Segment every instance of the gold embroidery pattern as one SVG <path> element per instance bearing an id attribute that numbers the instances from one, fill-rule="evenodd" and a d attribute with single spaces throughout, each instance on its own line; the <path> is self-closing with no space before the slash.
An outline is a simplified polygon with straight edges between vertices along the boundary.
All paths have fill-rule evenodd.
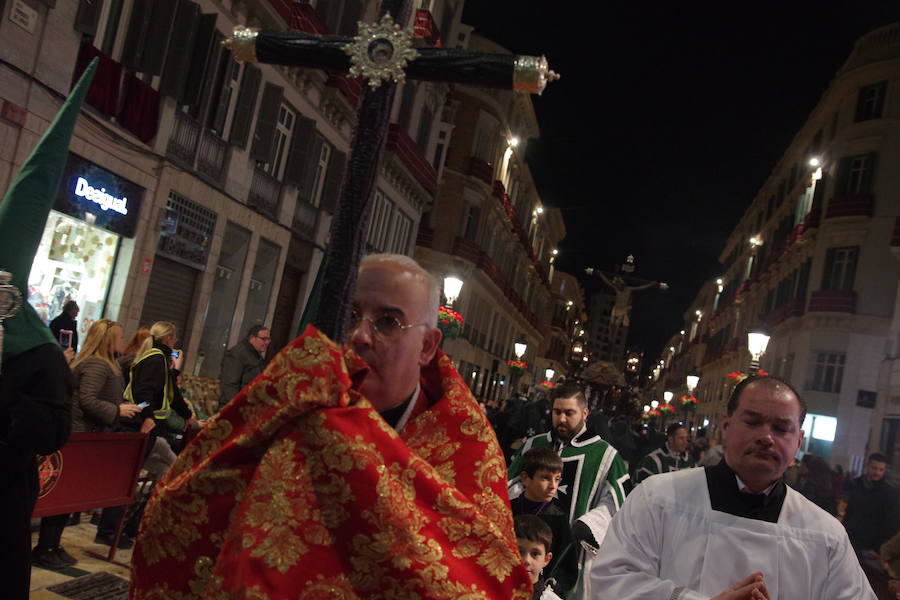
<path id="1" fill-rule="evenodd" d="M 276 357 L 263 374 L 217 416 L 179 458 L 149 504 L 133 561 L 132 590 L 133 600 L 252 599 L 348 600 L 357 598 L 401 600 L 436 599 L 457 600 L 530 599 L 530 587 L 514 543 L 502 459 L 489 425 L 466 387 L 446 357 L 440 354 L 435 375 L 443 384 L 441 400 L 412 418 L 399 437 L 351 386 L 365 366 L 311 328 Z M 247 581 L 247 574 L 260 574 L 262 581 Z M 193 569 L 185 569 L 185 561 L 193 561 Z"/>

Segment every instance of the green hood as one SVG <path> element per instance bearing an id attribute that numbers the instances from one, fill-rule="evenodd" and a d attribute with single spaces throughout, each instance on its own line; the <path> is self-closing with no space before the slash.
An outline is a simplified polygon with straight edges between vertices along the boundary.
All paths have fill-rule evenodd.
<path id="1" fill-rule="evenodd" d="M 97 59 L 94 59 L 80 78 L 54 120 L 21 168 L 0 205 L 0 269 L 8 271 L 12 274 L 11 284 L 20 290 L 24 298 L 28 297 L 27 281 L 66 163 L 70 141 L 84 100 L 97 67 Z M 26 299 L 23 304 L 16 315 L 4 321 L 3 358 L 14 356 L 42 344 L 57 342 Z"/>

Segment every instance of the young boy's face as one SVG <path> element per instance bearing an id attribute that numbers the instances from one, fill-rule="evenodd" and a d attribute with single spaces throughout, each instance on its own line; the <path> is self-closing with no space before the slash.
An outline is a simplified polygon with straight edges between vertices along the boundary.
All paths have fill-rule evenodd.
<path id="1" fill-rule="evenodd" d="M 542 569 L 549 563 L 552 558 L 552 553 L 548 552 L 542 542 L 535 542 L 522 538 L 517 538 L 518 548 L 524 564 L 531 580 L 533 584 L 538 582 Z"/>
<path id="2" fill-rule="evenodd" d="M 550 502 L 554 498 L 561 479 L 561 472 L 557 471 L 551 471 L 544 469 L 538 469 L 533 477 L 529 476 L 526 471 L 519 474 L 523 485 L 525 498 L 533 502 Z"/>

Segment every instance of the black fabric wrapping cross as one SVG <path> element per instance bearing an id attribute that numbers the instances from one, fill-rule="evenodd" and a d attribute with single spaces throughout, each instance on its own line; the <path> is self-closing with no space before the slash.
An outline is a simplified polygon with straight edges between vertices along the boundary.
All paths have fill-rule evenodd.
<path id="1" fill-rule="evenodd" d="M 339 343 L 344 341 L 356 283 L 358 266 L 363 252 L 370 213 L 370 203 L 385 142 L 396 86 L 393 82 L 384 82 L 376 90 L 367 87 L 359 113 L 337 211 L 331 225 L 330 239 L 316 284 L 301 323 L 301 332 L 306 323 L 311 322 L 328 337 Z M 465 83 L 475 85 L 512 89 L 516 56 L 500 54 L 483 54 L 443 48 L 418 47 L 419 57 L 410 62 L 404 71 L 410 79 Z M 258 62 L 263 63 L 321 68 L 335 72 L 346 72 L 350 65 L 349 57 L 343 51 L 350 38 L 335 36 L 318 36 L 297 32 L 280 32 L 262 31 L 257 37 L 255 47 Z M 396 23 L 407 23 L 411 4 L 409 0 L 383 0 L 378 20 L 389 12 Z"/>
<path id="2" fill-rule="evenodd" d="M 705 468 L 708 490 L 712 509 L 718 511 L 746 518 L 771 522 L 777 522 L 786 494 L 786 486 L 783 480 L 779 480 L 768 495 L 741 492 L 738 488 L 735 472 L 729 467 L 723 459 L 718 465 Z"/>

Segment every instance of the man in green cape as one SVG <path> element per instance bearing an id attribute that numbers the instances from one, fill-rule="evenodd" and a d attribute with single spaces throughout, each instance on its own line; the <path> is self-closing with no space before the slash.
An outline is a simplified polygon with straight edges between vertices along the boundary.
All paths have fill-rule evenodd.
<path id="1" fill-rule="evenodd" d="M 0 581 L 4 582 L 5 598 L 23 599 L 29 597 L 31 550 L 30 519 L 39 491 L 36 455 L 52 453 L 64 444 L 69 435 L 72 389 L 71 376 L 62 350 L 32 307 L 26 302 L 28 277 L 62 175 L 74 127 L 96 67 L 96 59 L 84 73 L 55 119 L 22 167 L 0 204 L 0 317 L 2 352 L 0 367 L 0 490 L 0 531 Z"/>

